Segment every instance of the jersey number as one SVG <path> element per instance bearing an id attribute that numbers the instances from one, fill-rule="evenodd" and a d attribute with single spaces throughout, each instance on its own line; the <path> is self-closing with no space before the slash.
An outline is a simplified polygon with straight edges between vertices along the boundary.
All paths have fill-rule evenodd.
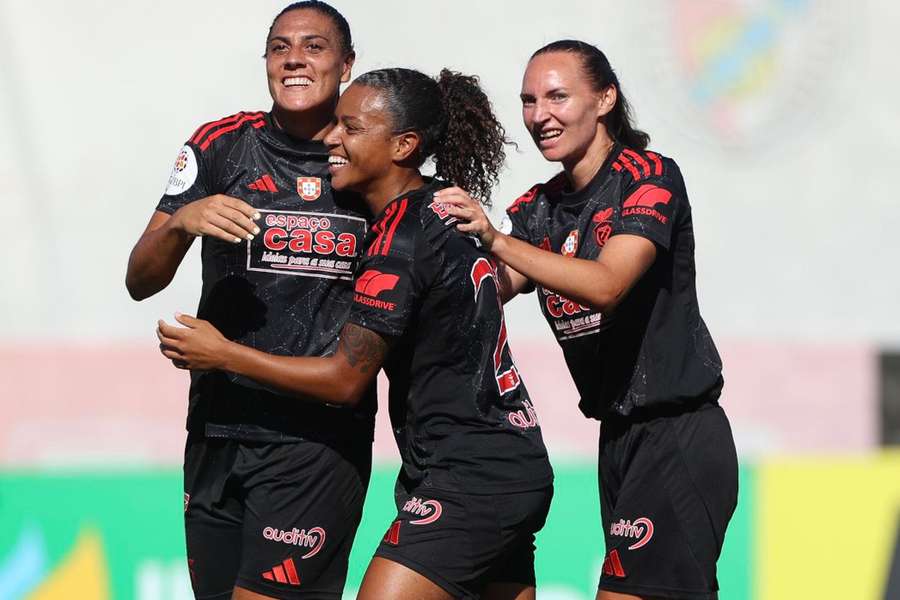
<path id="1" fill-rule="evenodd" d="M 495 375 L 499 390 L 501 395 L 516 389 L 519 386 L 521 379 L 510 355 L 509 360 L 510 368 L 501 373 L 504 350 L 509 355 L 507 345 L 508 339 L 502 305 L 499 295 L 495 291 L 495 296 L 500 312 L 500 329 L 496 346 L 493 355 Z M 474 286 L 476 304 L 482 283 L 489 278 L 494 278 L 496 289 L 497 285 L 496 274 L 493 265 L 485 258 L 479 257 L 473 265 L 470 275 Z"/>

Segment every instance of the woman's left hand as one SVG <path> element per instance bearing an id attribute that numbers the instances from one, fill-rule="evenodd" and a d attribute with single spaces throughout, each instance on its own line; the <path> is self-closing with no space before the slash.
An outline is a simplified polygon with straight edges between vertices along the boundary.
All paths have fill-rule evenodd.
<path id="1" fill-rule="evenodd" d="M 475 200 L 465 191 L 458 187 L 442 189 L 434 193 L 435 200 L 446 205 L 447 213 L 463 221 L 457 225 L 458 230 L 469 233 L 475 233 L 489 252 L 498 233 L 484 211 L 480 203 Z"/>
<path id="2" fill-rule="evenodd" d="M 230 342 L 213 326 L 208 322 L 191 316 L 176 313 L 175 318 L 182 326 L 171 325 L 161 320 L 158 321 L 157 334 L 160 341 L 160 351 L 165 357 L 170 359 L 177 368 L 193 370 L 214 370 L 223 368 L 225 355 Z"/>

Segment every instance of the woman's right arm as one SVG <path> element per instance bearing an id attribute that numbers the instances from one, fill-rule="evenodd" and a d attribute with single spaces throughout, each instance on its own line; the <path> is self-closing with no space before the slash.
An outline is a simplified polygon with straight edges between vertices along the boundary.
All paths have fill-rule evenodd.
<path id="1" fill-rule="evenodd" d="M 564 256 L 538 248 L 524 241 L 497 231 L 490 222 L 480 205 L 466 193 L 458 188 L 447 188 L 434 195 L 448 205 L 447 212 L 463 221 L 457 226 L 460 231 L 477 234 L 485 248 L 506 264 L 506 269 L 520 277 L 563 295 L 572 300 L 604 312 L 613 310 L 656 259 L 656 246 L 649 239 L 636 235 L 618 235 L 608 241 L 596 261 Z"/>
<path id="2" fill-rule="evenodd" d="M 142 300 L 162 290 L 170 283 L 195 236 L 209 235 L 232 243 L 238 243 L 246 239 L 251 239 L 260 230 L 252 221 L 260 216 L 253 207 L 241 200 L 220 194 L 215 194 L 186 204 L 171 215 L 160 210 L 155 211 L 143 233 L 130 254 L 126 276 L 126 286 L 133 300 Z"/>
<path id="3" fill-rule="evenodd" d="M 520 273 L 502 261 L 498 261 L 499 290 L 501 299 L 504 304 L 520 293 L 531 291 L 533 284 L 526 276 Z"/>

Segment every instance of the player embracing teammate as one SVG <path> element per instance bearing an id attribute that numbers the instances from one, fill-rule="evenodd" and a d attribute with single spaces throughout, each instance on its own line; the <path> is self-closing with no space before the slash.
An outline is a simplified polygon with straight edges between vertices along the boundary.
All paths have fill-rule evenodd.
<path id="1" fill-rule="evenodd" d="M 340 13 L 323 2 L 305 1 L 289 5 L 274 19 L 266 40 L 265 59 L 272 110 L 243 112 L 199 126 L 179 152 L 168 186 L 130 258 L 126 285 L 134 298 L 143 299 L 169 284 L 193 239 L 202 237 L 202 289 L 197 315 L 212 323 L 231 339 L 272 354 L 318 356 L 333 353 L 352 300 L 352 278 L 364 250 L 368 213 L 357 197 L 336 193 L 331 187 L 324 136 L 331 125 L 341 83 L 349 81 L 354 58 L 350 26 Z M 192 584 L 197 598 L 341 598 L 350 549 L 360 519 L 370 472 L 375 403 L 374 387 L 368 386 L 356 407 L 335 407 L 300 402 L 256 381 L 224 371 L 192 371 L 184 468 L 185 531 Z"/>
<path id="2" fill-rule="evenodd" d="M 562 174 L 532 189 L 510 207 L 511 235 L 499 234 L 465 190 L 486 199 L 502 162 L 503 133 L 475 79 L 445 71 L 437 81 L 409 69 L 384 69 L 361 76 L 336 103 L 339 83 L 348 80 L 354 57 L 347 22 L 327 4 L 311 1 L 292 4 L 274 20 L 265 55 L 274 107 L 270 113 L 241 113 L 200 127 L 180 152 L 166 194 L 131 256 L 127 287 L 139 299 L 167 286 L 194 236 L 203 236 L 203 290 L 197 317 L 178 316 L 182 328 L 159 323 L 161 350 L 176 366 L 193 371 L 185 468 L 186 532 L 195 594 L 205 598 L 339 598 L 369 474 L 374 375 L 383 367 L 391 382 L 389 412 L 403 462 L 396 489 L 397 513 L 367 571 L 360 599 L 534 598 L 534 534 L 543 526 L 552 493 L 552 476 L 535 411 L 508 350 L 501 301 L 537 286 L 542 310 L 561 344 L 587 416 L 602 419 L 598 470 L 607 553 L 597 598 L 716 598 L 715 565 L 736 500 L 736 459 L 729 425 L 717 401 L 722 387 L 721 362 L 696 306 L 691 213 L 680 171 L 672 160 L 645 149 L 649 137 L 634 128 L 617 79 L 603 53 L 584 42 L 560 41 L 536 51 L 526 70 L 521 94 L 525 123 L 545 158 L 562 163 Z M 421 177 L 419 167 L 434 155 L 438 176 L 461 187 Z"/>

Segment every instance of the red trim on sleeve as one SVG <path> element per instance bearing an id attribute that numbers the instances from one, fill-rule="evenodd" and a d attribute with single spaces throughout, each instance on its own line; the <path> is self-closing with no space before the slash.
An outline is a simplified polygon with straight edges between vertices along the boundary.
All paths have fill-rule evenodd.
<path id="1" fill-rule="evenodd" d="M 653 152 L 647 151 L 646 153 L 649 158 L 653 161 L 654 165 L 654 174 L 658 176 L 658 175 L 662 175 L 663 169 L 662 163 L 659 156 Z"/>
<path id="2" fill-rule="evenodd" d="M 651 173 L 651 168 L 649 162 L 641 156 L 639 154 L 628 148 L 624 148 L 623 153 L 630 157 L 643 169 L 644 177 L 648 177 Z"/>
<path id="3" fill-rule="evenodd" d="M 211 130 L 218 126 L 225 125 L 234 122 L 246 113 L 240 112 L 238 113 L 224 118 L 217 121 L 211 122 L 201 126 L 190 139 L 191 143 L 197 144 L 202 137 Z"/>
<path id="4" fill-rule="evenodd" d="M 619 163 L 630 172 L 632 176 L 635 181 L 641 179 L 641 175 L 635 167 L 627 157 L 620 154 L 620 155 L 617 159 L 617 163 Z"/>
<path id="5" fill-rule="evenodd" d="M 394 213 L 396 209 L 396 204 L 392 204 L 385 210 L 385 215 L 381 220 L 374 224 L 372 228 L 374 232 L 378 234 L 370 246 L 367 252 L 367 255 L 372 256 L 378 254 L 380 246 L 383 240 L 384 232 L 387 222 Z"/>
<path id="6" fill-rule="evenodd" d="M 246 123 L 254 121 L 257 121 L 264 124 L 263 117 L 263 113 L 256 113 L 254 114 L 248 114 L 243 116 L 234 123 L 217 129 L 213 132 L 201 143 L 199 145 L 200 150 L 205 151 L 214 140 L 226 133 L 236 130 Z"/>
<path id="7" fill-rule="evenodd" d="M 383 247 L 380 252 L 383 255 L 387 255 L 391 245 L 397 227 L 407 209 L 408 203 L 408 199 L 405 198 L 400 201 L 398 209 L 388 231 Z"/>
<path id="8" fill-rule="evenodd" d="M 540 186 L 535 185 L 524 194 L 511 203 L 507 210 L 510 213 L 514 213 L 520 211 L 520 205 L 533 201 L 536 196 Z"/>

